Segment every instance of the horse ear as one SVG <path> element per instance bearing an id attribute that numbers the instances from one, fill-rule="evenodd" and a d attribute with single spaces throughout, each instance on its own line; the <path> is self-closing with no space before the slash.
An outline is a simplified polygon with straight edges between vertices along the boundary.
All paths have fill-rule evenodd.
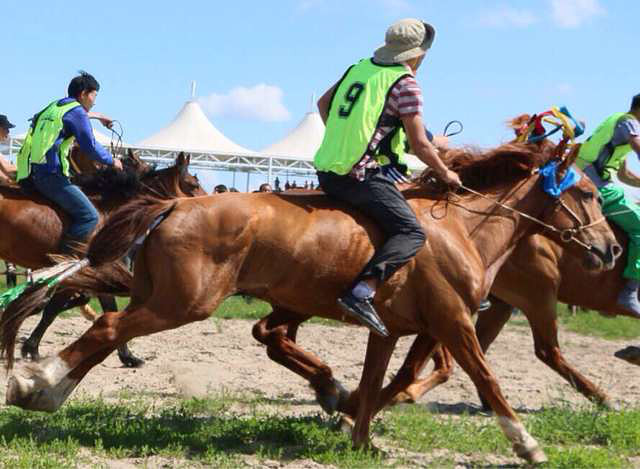
<path id="1" fill-rule="evenodd" d="M 567 169 L 573 165 L 577 157 L 579 152 L 580 144 L 572 146 L 568 153 L 563 157 L 557 171 L 564 173 Z"/>
<path id="2" fill-rule="evenodd" d="M 180 152 L 177 158 L 176 159 L 175 165 L 180 168 L 182 168 L 185 164 L 186 160 L 184 152 Z"/>

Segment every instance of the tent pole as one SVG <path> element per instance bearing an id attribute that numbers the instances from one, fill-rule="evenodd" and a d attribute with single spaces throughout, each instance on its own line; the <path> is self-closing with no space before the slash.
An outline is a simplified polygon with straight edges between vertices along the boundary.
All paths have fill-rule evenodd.
<path id="1" fill-rule="evenodd" d="M 269 157 L 269 162 L 268 175 L 268 179 L 267 183 L 270 185 L 271 185 L 272 179 L 272 171 L 273 161 L 272 157 Z"/>
<path id="2" fill-rule="evenodd" d="M 246 192 L 249 192 L 250 174 L 251 174 L 250 171 L 247 171 L 246 189 Z"/>

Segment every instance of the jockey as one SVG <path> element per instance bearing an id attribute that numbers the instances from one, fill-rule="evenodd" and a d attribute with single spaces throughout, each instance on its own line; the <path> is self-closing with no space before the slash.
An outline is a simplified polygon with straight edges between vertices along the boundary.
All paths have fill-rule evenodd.
<path id="1" fill-rule="evenodd" d="M 592 180 L 598 188 L 603 201 L 602 210 L 606 217 L 625 231 L 629 238 L 627 264 L 622 276 L 628 281 L 618 297 L 618 304 L 632 311 L 636 316 L 640 317 L 640 303 L 638 299 L 638 289 L 640 285 L 640 208 L 625 196 L 623 188 L 612 179 L 612 172 L 616 172 L 619 181 L 634 187 L 640 187 L 640 178 L 631 172 L 626 165 L 626 157 L 633 150 L 640 158 L 640 93 L 633 98 L 630 110 L 626 113 L 615 113 L 609 116 L 582 145 L 576 162 Z"/>
<path id="2" fill-rule="evenodd" d="M 15 173 L 16 169 L 11 163 L 7 161 L 0 154 L 0 178 L 5 179 L 11 181 L 15 179 Z M 0 143 L 4 143 L 9 138 L 10 129 L 16 127 L 11 123 L 9 121 L 5 115 L 0 115 Z"/>
<path id="3" fill-rule="evenodd" d="M 417 19 L 403 19 L 394 24 L 386 31 L 385 44 L 375 51 L 373 58 L 364 59 L 349 68 L 338 82 L 323 94 L 318 103 L 319 112 L 326 126 L 324 139 L 314 158 L 320 185 L 327 195 L 355 207 L 376 222 L 386 235 L 386 242 L 378 248 L 351 287 L 337 302 L 346 313 L 380 335 L 385 336 L 389 333 L 371 304 L 377 287 L 410 260 L 425 243 L 426 236 L 410 206 L 396 186 L 396 182 L 407 182 L 408 168 L 404 158 L 405 132 L 413 152 L 433 170 L 445 183 L 456 186 L 461 184 L 458 175 L 446 167 L 428 138 L 422 121 L 422 92 L 414 77 L 434 39 L 435 31 L 432 26 Z"/>
<path id="4" fill-rule="evenodd" d="M 64 210 L 71 217 L 71 223 L 62 237 L 60 248 L 61 252 L 70 252 L 76 243 L 85 241 L 98 223 L 99 215 L 92 203 L 79 187 L 71 183 L 69 176 L 70 172 L 69 153 L 75 139 L 83 152 L 96 161 L 122 170 L 122 163 L 113 157 L 104 147 L 95 141 L 89 117 L 96 117 L 108 128 L 113 122 L 105 115 L 88 113 L 95 103 L 100 86 L 96 79 L 85 71 L 72 79 L 68 87 L 68 97 L 51 102 L 47 107 L 35 116 L 24 143 L 18 155 L 18 181 L 22 183 L 26 180 L 43 196 Z"/>

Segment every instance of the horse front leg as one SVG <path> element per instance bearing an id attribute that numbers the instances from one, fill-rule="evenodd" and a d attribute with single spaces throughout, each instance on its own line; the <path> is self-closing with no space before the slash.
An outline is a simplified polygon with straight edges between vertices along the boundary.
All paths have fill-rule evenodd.
<path id="1" fill-rule="evenodd" d="M 333 376 L 331 368 L 315 355 L 306 351 L 296 343 L 296 338 L 298 326 L 310 318 L 273 305 L 273 312 L 255 324 L 252 330 L 253 337 L 261 343 L 267 346 L 267 354 L 270 359 L 292 371 L 307 380 L 315 392 L 318 402 L 324 411 L 332 415 L 340 406 L 340 402 L 347 398 L 348 394 L 344 387 Z"/>
<path id="2" fill-rule="evenodd" d="M 135 356 L 131 351 L 127 343 L 125 343 L 117 347 L 118 357 L 125 368 L 139 368 L 143 366 L 145 362 L 144 360 Z M 118 309 L 115 297 L 108 295 L 99 295 L 98 299 L 104 312 L 113 311 L 117 311 Z"/>
<path id="3" fill-rule="evenodd" d="M 546 456 L 536 441 L 527 431 L 503 395 L 496 378 L 486 362 L 470 318 L 465 315 L 436 325 L 438 330 L 436 335 L 452 354 L 455 359 L 471 379 L 480 393 L 487 401 L 496 415 L 499 424 L 505 435 L 512 443 L 515 453 L 520 457 L 532 463 L 541 463 L 547 460 Z"/>

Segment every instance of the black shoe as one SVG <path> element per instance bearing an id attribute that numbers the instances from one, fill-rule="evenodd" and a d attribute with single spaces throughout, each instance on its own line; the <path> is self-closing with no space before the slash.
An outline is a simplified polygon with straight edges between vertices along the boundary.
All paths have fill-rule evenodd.
<path id="1" fill-rule="evenodd" d="M 478 307 L 477 312 L 481 312 L 489 309 L 492 305 L 491 301 L 488 299 L 483 299 Z"/>
<path id="2" fill-rule="evenodd" d="M 346 314 L 368 327 L 371 331 L 383 337 L 389 336 L 389 333 L 374 308 L 370 299 L 357 299 L 352 293 L 348 293 L 337 300 L 338 303 Z"/>

